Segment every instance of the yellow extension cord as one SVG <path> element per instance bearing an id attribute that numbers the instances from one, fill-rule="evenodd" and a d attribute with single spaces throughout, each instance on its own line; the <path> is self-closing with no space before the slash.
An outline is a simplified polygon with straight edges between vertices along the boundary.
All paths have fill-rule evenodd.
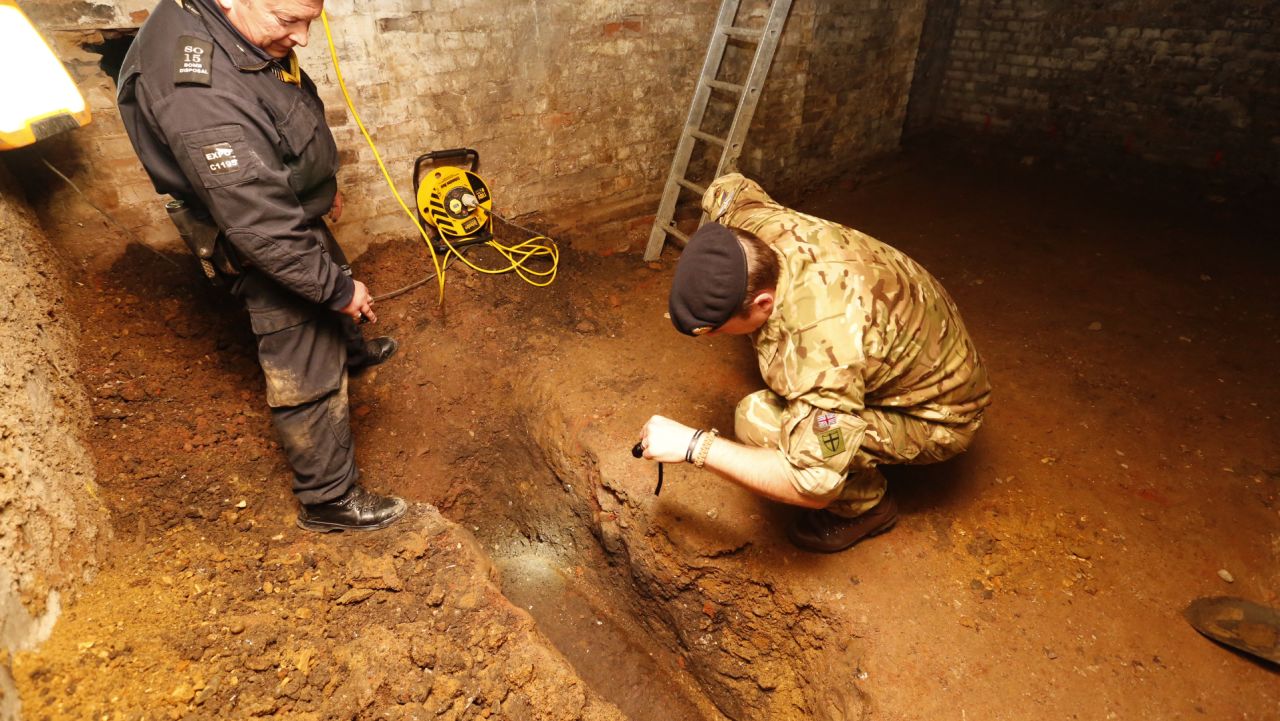
<path id="1" fill-rule="evenodd" d="M 525 282 L 538 287 L 546 287 L 554 281 L 558 267 L 558 249 L 553 240 L 541 235 L 535 236 L 515 246 L 505 246 L 492 239 L 486 243 L 505 257 L 510 264 L 505 268 L 493 269 L 482 268 L 474 264 L 464 256 L 441 233 L 441 239 L 455 257 L 474 270 L 487 274 L 501 274 L 514 271 Z M 395 198 L 417 228 L 431 256 L 439 286 L 439 302 L 443 303 L 445 278 L 444 273 L 446 263 L 441 263 L 432 244 L 431 239 L 418 217 L 404 202 L 384 164 L 379 152 L 363 123 L 353 103 L 342 75 L 327 16 L 322 10 L 321 17 L 336 77 L 346 103 L 362 134 L 372 151 L 379 167 Z M 528 260 L 541 257 L 550 257 L 552 266 L 546 270 L 537 270 L 527 267 Z M 546 245 L 535 243 L 539 240 L 548 241 Z M 491 215 L 507 222 L 495 213 Z"/>

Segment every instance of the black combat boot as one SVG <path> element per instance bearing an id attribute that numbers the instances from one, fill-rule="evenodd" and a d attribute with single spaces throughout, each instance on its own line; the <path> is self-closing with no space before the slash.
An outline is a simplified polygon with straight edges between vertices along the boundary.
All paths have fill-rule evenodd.
<path id="1" fill-rule="evenodd" d="M 368 341 L 366 345 L 366 359 L 364 363 L 364 367 L 369 367 L 378 365 L 388 360 L 395 354 L 398 349 L 398 343 L 394 338 L 387 336 L 383 336 Z"/>
<path id="2" fill-rule="evenodd" d="M 408 508 L 406 502 L 398 497 L 377 495 L 356 484 L 343 496 L 334 500 L 317 504 L 303 505 L 297 518 L 297 525 L 302 529 L 320 532 L 348 530 L 372 530 L 384 528 L 402 516 Z"/>
<path id="3" fill-rule="evenodd" d="M 349 371 L 357 374 L 365 369 L 382 364 L 391 358 L 398 351 L 398 343 L 393 337 L 383 336 L 366 341 L 363 351 L 357 356 L 352 354 L 349 358 Z"/>

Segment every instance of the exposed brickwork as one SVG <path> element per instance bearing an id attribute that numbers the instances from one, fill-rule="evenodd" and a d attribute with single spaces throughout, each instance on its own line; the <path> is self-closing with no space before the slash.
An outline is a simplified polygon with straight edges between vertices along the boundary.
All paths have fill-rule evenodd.
<path id="1" fill-rule="evenodd" d="M 1101 7 L 1058 0 L 795 0 L 740 165 L 784 197 L 856 169 L 866 158 L 896 150 L 911 105 L 911 129 L 947 128 L 1029 149 L 1111 164 L 1129 162 L 1192 170 L 1211 177 L 1280 177 L 1280 0 L 1176 2 L 1125 0 Z M 510 3 L 497 0 L 457 0 L 446 7 L 387 0 L 329 0 L 338 50 L 352 94 L 406 199 L 413 158 L 429 149 L 477 147 L 499 211 L 546 227 L 583 247 L 605 251 L 638 247 L 657 202 L 718 5 L 662 0 L 624 9 L 604 0 Z M 83 49 L 144 21 L 152 0 L 124 0 L 111 4 L 30 0 L 23 5 L 49 35 L 89 98 L 96 119 L 89 127 L 45 144 L 44 152 L 105 208 L 150 244 L 174 243 L 173 232 L 133 155 L 113 107 L 114 83 L 101 72 L 98 54 Z M 357 254 L 372 239 L 409 236 L 413 231 L 393 199 L 342 100 L 319 23 L 302 61 L 321 87 L 343 155 L 342 184 L 350 202 L 338 232 Z M 110 262 L 125 241 L 38 164 L 23 179 L 47 186 L 32 194 L 46 226 L 103 228 L 102 235 L 70 250 L 78 262 Z M 740 24 L 761 24 L 765 0 L 744 0 Z M 744 72 L 751 53 L 738 48 L 728 70 Z M 712 105 L 707 124 L 727 121 L 730 105 Z"/>
<path id="2" fill-rule="evenodd" d="M 798 0 L 794 4 L 740 163 L 743 171 L 771 184 L 784 199 L 788 189 L 806 188 L 854 170 L 871 157 L 898 149 L 924 13 L 924 0 L 846 0 L 812 1 Z"/>
<path id="3" fill-rule="evenodd" d="M 946 74 L 959 6 L 959 0 L 927 0 L 919 49 L 916 59 L 904 133 L 904 137 L 931 130 Z"/>
<path id="4" fill-rule="evenodd" d="M 933 123 L 1007 138 L 1024 147 L 1057 150 L 1063 155 L 1115 164 L 1130 158 L 1165 167 L 1190 169 L 1204 176 L 1275 181 L 1280 175 L 1280 3 L 1274 0 L 1182 2 L 1131 0 L 1101 4 L 1050 0 L 932 0 L 930 16 L 956 15 L 949 59 Z M 926 113 L 934 108 L 920 103 Z"/>
<path id="5" fill-rule="evenodd" d="M 354 100 L 403 196 L 409 197 L 412 161 L 424 151 L 461 146 L 477 147 L 498 211 L 549 227 L 581 247 L 600 250 L 636 249 L 645 241 L 719 3 L 664 0 L 623 8 L 603 0 L 514 3 L 498 0 L 461 0 L 443 6 L 382 0 L 360 3 L 332 0 L 328 4 L 343 72 Z M 741 165 L 776 188 L 820 182 L 852 168 L 867 157 L 895 149 L 903 118 L 924 0 L 796 0 Z M 136 28 L 154 2 L 129 0 L 103 5 L 50 0 L 31 0 L 23 5 L 52 40 L 91 101 L 95 122 L 44 150 L 97 203 L 149 243 L 176 243 L 153 189 L 135 161 L 113 106 L 114 83 L 97 66 L 102 57 L 81 47 L 102 42 L 102 28 Z M 349 202 L 338 234 L 357 254 L 370 239 L 408 236 L 414 232 L 386 185 L 342 98 L 329 59 L 322 26 L 317 22 L 301 61 L 320 86 L 345 162 L 340 179 Z M 125 241 L 40 166 L 31 170 L 31 182 L 48 183 L 49 193 L 37 193 L 36 205 L 46 225 L 102 227 L 105 232 L 68 250 L 79 260 L 101 264 L 117 257 Z M 760 22 L 764 0 L 744 0 L 741 24 Z"/>

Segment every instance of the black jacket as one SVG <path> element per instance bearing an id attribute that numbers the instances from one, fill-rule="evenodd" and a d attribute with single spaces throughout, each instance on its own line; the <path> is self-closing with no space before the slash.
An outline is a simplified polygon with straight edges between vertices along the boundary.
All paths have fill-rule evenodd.
<path id="1" fill-rule="evenodd" d="M 119 80 L 117 102 L 125 128 L 158 193 L 169 194 L 207 210 L 242 259 L 300 297 L 336 310 L 345 306 L 353 295 L 354 283 L 325 249 L 322 216 L 330 209 L 336 192 L 337 150 L 314 85 L 304 73 L 296 84 L 279 78 L 280 64 L 242 38 L 213 2 L 206 0 L 162 0 L 142 27 L 125 58 Z"/>

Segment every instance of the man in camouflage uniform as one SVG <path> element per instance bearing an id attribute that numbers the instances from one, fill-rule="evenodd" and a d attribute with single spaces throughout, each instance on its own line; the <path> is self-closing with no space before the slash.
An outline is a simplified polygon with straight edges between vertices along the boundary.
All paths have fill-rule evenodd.
<path id="1" fill-rule="evenodd" d="M 768 389 L 750 395 L 737 404 L 734 443 L 656 415 L 645 424 L 641 443 L 646 457 L 664 462 L 691 461 L 768 498 L 811 509 L 799 515 L 787 533 L 796 546 L 833 553 L 892 527 L 898 514 L 878 465 L 942 462 L 968 448 L 991 396 L 986 372 L 951 297 L 927 271 L 899 251 L 860 232 L 779 206 L 753 181 L 735 173 L 718 179 L 706 191 L 702 205 L 713 220 L 694 233 L 677 267 L 670 296 L 670 316 L 677 329 L 689 335 L 749 334 Z"/>

